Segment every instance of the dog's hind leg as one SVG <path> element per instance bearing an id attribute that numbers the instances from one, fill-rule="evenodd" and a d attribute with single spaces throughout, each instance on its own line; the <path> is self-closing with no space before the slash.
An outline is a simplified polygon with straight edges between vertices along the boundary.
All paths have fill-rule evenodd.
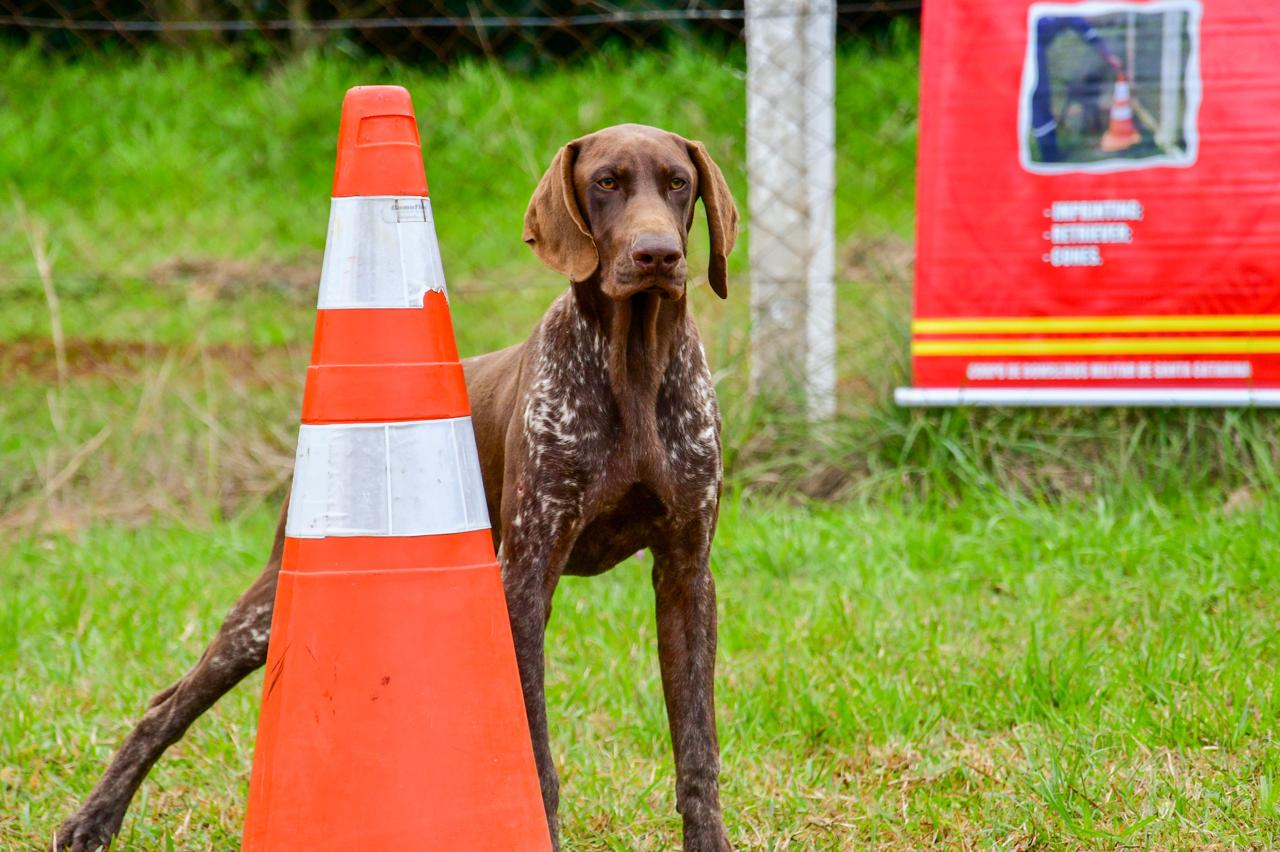
<path id="1" fill-rule="evenodd" d="M 88 852 L 107 846 L 120 828 L 131 799 L 160 755 L 183 736 L 190 724 L 247 675 L 265 664 L 277 579 L 283 550 L 284 512 L 266 569 L 231 609 L 215 637 L 194 667 L 180 680 L 154 697 L 144 715 L 125 739 L 108 768 L 79 810 L 60 825 L 52 847 L 59 852 Z"/>

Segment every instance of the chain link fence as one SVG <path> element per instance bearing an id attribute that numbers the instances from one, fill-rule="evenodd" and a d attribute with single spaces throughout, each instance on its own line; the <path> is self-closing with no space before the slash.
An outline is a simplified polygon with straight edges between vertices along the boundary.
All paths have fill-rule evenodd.
<path id="1" fill-rule="evenodd" d="M 12 39 L 42 38 L 49 49 L 75 53 L 117 45 L 140 48 L 155 42 L 181 46 L 212 44 L 279 56 L 328 43 L 410 61 L 422 61 L 425 56 L 446 64 L 470 53 L 499 57 L 507 64 L 521 68 L 564 63 L 615 44 L 644 49 L 660 48 L 673 40 L 693 40 L 722 48 L 742 38 L 747 13 L 741 2 L 721 4 L 651 0 L 434 0 L 409 4 L 396 0 L 340 0 L 331 3 L 308 0 L 175 0 L 171 2 L 103 0 L 4 0 L 0 5 L 0 25 Z M 857 34 L 877 29 L 896 17 L 919 18 L 920 0 L 856 0 L 830 6 L 843 33 Z M 795 15 L 798 11 L 777 9 L 771 15 Z"/>

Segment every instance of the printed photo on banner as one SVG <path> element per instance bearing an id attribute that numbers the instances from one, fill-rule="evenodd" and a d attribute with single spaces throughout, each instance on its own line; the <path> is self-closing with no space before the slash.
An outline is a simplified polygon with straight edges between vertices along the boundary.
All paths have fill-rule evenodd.
<path id="1" fill-rule="evenodd" d="M 1202 8 L 1199 0 L 1159 0 L 1152 2 L 1035 3 L 1029 9 L 1026 58 L 1023 71 L 1019 115 L 1020 154 L 1023 167 L 1034 173 L 1107 172 L 1167 166 L 1188 167 L 1196 162 L 1198 151 L 1198 115 L 1202 90 L 1199 63 Z"/>

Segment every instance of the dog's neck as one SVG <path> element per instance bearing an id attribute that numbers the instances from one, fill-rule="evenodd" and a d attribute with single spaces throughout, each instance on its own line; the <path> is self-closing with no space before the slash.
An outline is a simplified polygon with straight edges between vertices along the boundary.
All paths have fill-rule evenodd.
<path id="1" fill-rule="evenodd" d="M 664 299 L 656 294 L 642 293 L 621 302 L 605 296 L 596 280 L 575 283 L 573 304 L 585 323 L 604 340 L 608 379 L 614 399 L 619 407 L 625 429 L 629 424 L 643 429 L 651 426 L 655 416 L 658 394 L 677 344 L 686 331 L 687 297 L 674 300 Z"/>

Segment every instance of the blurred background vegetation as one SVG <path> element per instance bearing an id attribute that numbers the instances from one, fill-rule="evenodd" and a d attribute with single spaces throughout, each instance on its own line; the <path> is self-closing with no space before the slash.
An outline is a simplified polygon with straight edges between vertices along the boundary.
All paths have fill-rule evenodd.
<path id="1" fill-rule="evenodd" d="M 218 517 L 280 494 L 289 473 L 295 419 L 324 235 L 337 110 L 345 87 L 368 82 L 404 83 L 415 97 L 462 351 L 470 355 L 522 339 L 563 284 L 519 242 L 527 196 L 560 143 L 623 120 L 655 124 L 704 141 L 724 169 L 745 216 L 728 302 L 714 300 L 696 277 L 692 298 L 717 374 L 726 416 L 726 451 L 731 487 L 825 498 L 952 498 L 970 488 L 1056 499 L 1104 491 L 1156 493 L 1271 487 L 1278 450 L 1269 415 L 1253 411 L 904 411 L 891 404 L 891 388 L 909 382 L 908 333 L 912 282 L 919 3 L 851 3 L 840 6 L 837 69 L 838 386 L 841 417 L 817 428 L 756 405 L 746 394 L 750 214 L 746 209 L 742 8 L 630 0 L 625 4 L 449 2 L 411 8 L 393 3 L 217 2 L 50 4 L 4 0 L 0 8 L 0 187 L 0 380 L 7 390 L 0 398 L 0 523 L 69 525 L 98 516 L 146 518 L 158 512 Z M 706 242 L 697 223 L 691 268 L 700 277 Z"/>

